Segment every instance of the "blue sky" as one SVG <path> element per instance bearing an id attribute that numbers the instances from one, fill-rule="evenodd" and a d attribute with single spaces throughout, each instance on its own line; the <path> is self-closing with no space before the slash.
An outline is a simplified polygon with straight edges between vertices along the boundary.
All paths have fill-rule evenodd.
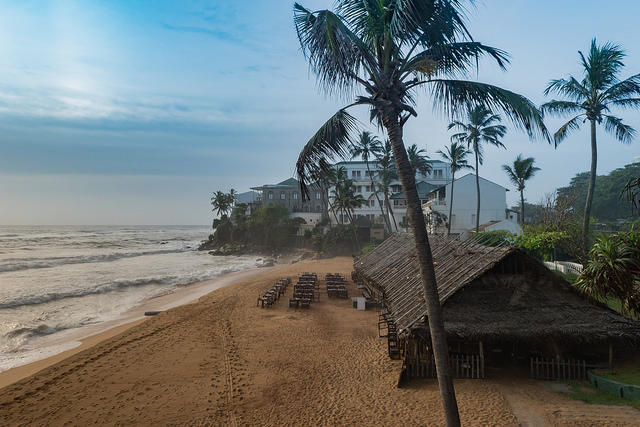
<path id="1" fill-rule="evenodd" d="M 345 101 L 321 95 L 300 51 L 292 24 L 292 2 L 287 0 L 251 1 L 58 1 L 0 0 L 0 224 L 206 224 L 210 222 L 209 194 L 218 189 L 243 191 L 254 185 L 279 181 L 291 176 L 298 152 L 311 135 Z M 587 48 L 591 37 L 620 43 L 629 53 L 623 77 L 640 71 L 640 34 L 637 30 L 640 3 L 631 0 L 609 3 L 576 1 L 483 0 L 470 13 L 470 26 L 475 39 L 507 50 L 511 55 L 510 71 L 503 73 L 490 64 L 482 64 L 477 79 L 518 91 L 538 103 L 545 101 L 542 91 L 550 78 L 579 74 L 577 50 Z M 530 142 L 523 134 L 513 131 L 504 140 L 509 150 L 488 149 L 481 175 L 508 187 L 508 183 L 500 167 L 520 153 L 535 157 L 542 170 L 529 186 L 526 197 L 534 203 L 589 166 L 588 134 L 584 130 L 569 138 L 556 150 L 542 141 Z M 433 111 L 426 95 L 418 104 L 419 117 L 409 121 L 405 131 L 406 143 L 426 147 L 431 155 L 448 142 L 447 118 Z M 600 132 L 599 174 L 632 162 L 640 153 L 639 141 L 626 147 Z M 332 6 L 330 0 L 301 1 L 312 10 Z M 626 121 L 640 130 L 640 113 L 623 112 Z M 548 120 L 549 128 L 556 129 L 560 120 Z M 366 110 L 356 113 L 366 124 Z"/>

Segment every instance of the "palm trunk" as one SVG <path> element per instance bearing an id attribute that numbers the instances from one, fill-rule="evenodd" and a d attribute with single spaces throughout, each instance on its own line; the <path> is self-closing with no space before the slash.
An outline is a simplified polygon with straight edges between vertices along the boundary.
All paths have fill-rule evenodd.
<path id="1" fill-rule="evenodd" d="M 480 196 L 479 175 L 478 171 L 479 167 L 479 163 L 477 150 L 474 150 L 475 154 L 475 164 L 476 178 L 477 200 L 476 218 L 475 231 L 477 234 L 479 231 L 479 226 L 480 204 Z"/>
<path id="2" fill-rule="evenodd" d="M 450 371 L 448 347 L 441 306 L 438 292 L 432 255 L 425 222 L 416 186 L 415 179 L 403 142 L 402 130 L 396 114 L 387 114 L 382 118 L 393 150 L 398 174 L 403 187 L 408 205 L 407 211 L 414 237 L 426 303 L 429 327 L 437 374 L 447 426 L 459 426 L 460 422 L 453 382 L 453 378 Z"/>
<path id="3" fill-rule="evenodd" d="M 359 239 L 358 235 L 357 228 L 354 222 L 354 218 L 351 212 L 347 211 L 347 215 L 349 218 L 352 228 L 354 235 L 354 237 L 355 251 L 358 252 L 360 248 Z"/>
<path id="4" fill-rule="evenodd" d="M 389 232 L 390 234 L 391 232 L 391 226 L 388 217 L 384 215 L 384 210 L 381 203 L 380 204 L 380 199 L 376 190 L 374 180 L 369 166 L 369 162 L 367 160 L 366 164 L 367 170 L 369 174 L 371 183 L 371 189 L 374 193 L 379 206 L 381 211 L 381 213 L 385 222 L 385 227 L 386 225 Z"/>
<path id="5" fill-rule="evenodd" d="M 595 186 L 597 165 L 597 155 L 596 132 L 596 124 L 595 120 L 590 120 L 591 128 L 591 165 L 588 190 L 587 195 L 584 212 L 582 237 L 583 245 L 583 251 L 586 253 L 589 247 L 589 243 L 588 239 L 591 208 Z"/>
<path id="6" fill-rule="evenodd" d="M 397 233 L 398 229 L 397 222 L 394 215 L 393 210 L 391 206 L 390 200 L 388 196 L 388 191 L 385 191 L 385 203 L 387 207 L 388 216 L 390 213 L 391 218 L 393 219 L 394 227 L 394 228 Z"/>
<path id="7" fill-rule="evenodd" d="M 449 214 L 447 229 L 447 236 L 451 235 L 450 234 L 452 219 L 452 208 L 453 204 L 454 188 L 455 176 L 455 172 L 452 172 L 451 191 L 450 201 Z"/>
<path id="8" fill-rule="evenodd" d="M 520 189 L 521 203 L 521 224 L 524 229 L 525 221 L 525 211 L 524 196 L 524 192 L 523 194 L 524 189 Z"/>

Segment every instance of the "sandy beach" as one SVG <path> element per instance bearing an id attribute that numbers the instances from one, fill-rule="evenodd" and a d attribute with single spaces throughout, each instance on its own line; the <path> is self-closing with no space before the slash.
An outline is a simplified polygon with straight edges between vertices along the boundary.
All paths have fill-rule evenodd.
<path id="1" fill-rule="evenodd" d="M 270 309 L 256 308 L 254 299 L 278 277 L 295 276 L 303 271 L 351 273 L 351 258 L 336 258 L 327 260 L 309 261 L 231 276 L 229 285 L 201 297 L 196 303 L 179 306 L 142 321 L 121 326 L 85 340 L 81 347 L 23 368 L 38 372 L 0 389 L 0 425 L 130 425 L 354 425 L 443 425 L 437 384 L 432 380 L 413 383 L 405 388 L 397 389 L 399 362 L 389 360 L 386 354 L 386 342 L 377 336 L 377 312 L 353 310 L 350 300 L 327 299 L 326 294 L 308 310 L 293 310 L 283 298 Z M 640 418 L 639 412 L 627 407 L 599 406 L 568 400 L 536 381 L 519 379 L 462 380 L 455 382 L 462 422 L 466 425 L 635 425 Z M 11 382 L 11 370 L 0 374 L 0 385 Z M 350 295 L 357 294 L 354 286 L 350 284 Z"/>

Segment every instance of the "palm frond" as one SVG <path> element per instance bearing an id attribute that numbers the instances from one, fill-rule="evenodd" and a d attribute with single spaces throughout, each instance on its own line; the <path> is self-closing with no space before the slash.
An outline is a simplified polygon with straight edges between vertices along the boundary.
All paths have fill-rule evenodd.
<path id="1" fill-rule="evenodd" d="M 620 142 L 627 143 L 631 143 L 637 131 L 632 127 L 623 123 L 621 118 L 609 115 L 604 115 L 604 126 L 606 131 L 614 135 Z"/>
<path id="2" fill-rule="evenodd" d="M 300 182 L 303 197 L 308 197 L 308 187 L 311 181 L 330 169 L 330 162 L 336 158 L 346 158 L 349 153 L 349 149 L 352 144 L 352 135 L 357 132 L 358 126 L 357 120 L 343 109 L 341 109 L 326 122 L 307 143 L 300 154 L 296 164 L 297 177 Z"/>
<path id="3" fill-rule="evenodd" d="M 311 68 L 318 78 L 318 82 L 323 89 L 330 92 L 350 93 L 354 86 L 358 81 L 357 77 L 362 67 L 367 66 L 374 62 L 372 56 L 367 47 L 356 35 L 352 33 L 339 16 L 328 10 L 312 12 L 295 2 L 294 9 L 294 22 L 301 47 L 304 54 L 307 58 Z"/>
<path id="4" fill-rule="evenodd" d="M 532 102 L 522 95 L 491 85 L 472 81 L 438 79 L 429 81 L 434 99 L 435 108 L 441 108 L 447 113 L 454 115 L 459 113 L 471 105 L 482 105 L 493 111 L 502 111 L 516 127 L 523 130 L 532 138 L 539 136 L 551 140 L 540 112 Z"/>
<path id="5" fill-rule="evenodd" d="M 455 74 L 462 75 L 466 75 L 469 69 L 476 67 L 478 62 L 479 58 L 486 55 L 494 59 L 500 68 L 504 70 L 509 61 L 507 53 L 505 51 L 476 42 L 460 42 L 434 46 L 415 55 L 406 61 L 400 71 L 406 73 L 414 72 L 423 74 L 428 77 L 433 77 L 439 75 L 450 75 Z"/>
<path id="6" fill-rule="evenodd" d="M 584 109 L 581 104 L 571 101 L 552 100 L 544 104 L 540 107 L 542 114 L 550 113 L 554 115 L 559 115 L 575 113 L 585 110 Z"/>
<path id="7" fill-rule="evenodd" d="M 597 46 L 596 38 L 592 39 L 588 55 L 585 57 L 583 53 L 579 51 L 579 55 L 585 72 L 585 80 L 589 85 L 592 90 L 603 90 L 617 81 L 617 75 L 624 66 L 623 60 L 626 55 L 624 51 L 617 45 L 608 42 L 601 46 Z"/>
<path id="8" fill-rule="evenodd" d="M 640 73 L 612 85 L 603 93 L 603 100 L 605 103 L 610 102 L 614 103 L 622 99 L 640 95 Z"/>
<path id="9" fill-rule="evenodd" d="M 611 105 L 624 108 L 630 108 L 635 109 L 640 108 L 640 98 L 623 98 L 625 99 L 620 99 L 611 102 Z"/>
<path id="10" fill-rule="evenodd" d="M 439 1 L 409 0 L 390 0 L 384 2 L 386 7 L 390 11 L 391 18 L 389 27 L 391 36 L 400 41 L 400 45 L 405 43 L 418 44 L 425 46 L 453 42 L 464 39 L 471 39 L 466 24 L 465 10 L 460 0 Z"/>
<path id="11" fill-rule="evenodd" d="M 559 128 L 554 135 L 554 144 L 556 148 L 570 133 L 574 131 L 579 129 L 580 125 L 580 120 L 584 114 L 579 115 L 574 117 L 567 122 Z"/>
<path id="12" fill-rule="evenodd" d="M 552 80 L 544 91 L 545 96 L 551 93 L 556 93 L 560 95 L 563 95 L 576 102 L 580 103 L 589 97 L 589 90 L 581 83 L 577 81 L 573 76 L 568 79 L 558 79 Z"/>

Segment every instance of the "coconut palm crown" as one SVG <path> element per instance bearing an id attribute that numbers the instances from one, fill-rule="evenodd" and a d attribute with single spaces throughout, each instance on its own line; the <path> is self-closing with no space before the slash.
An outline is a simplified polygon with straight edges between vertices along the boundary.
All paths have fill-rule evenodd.
<path id="1" fill-rule="evenodd" d="M 389 219 L 387 215 L 385 215 L 383 206 L 379 197 L 379 192 L 375 190 L 377 189 L 375 175 L 371 170 L 370 163 L 372 159 L 375 159 L 382 154 L 382 149 L 380 140 L 374 135 L 367 131 L 363 131 L 350 150 L 351 158 L 361 157 L 365 163 L 370 180 L 371 190 L 374 194 L 382 215 L 386 228 L 389 233 L 392 231 Z"/>
<path id="2" fill-rule="evenodd" d="M 454 115 L 468 105 L 484 105 L 503 112 L 516 126 L 525 130 L 530 135 L 547 135 L 540 112 L 528 99 L 515 93 L 490 85 L 464 79 L 477 64 L 480 56 L 489 56 L 503 69 L 508 61 L 505 51 L 473 41 L 466 26 L 463 0 L 335 0 L 335 11 L 327 10 L 312 11 L 297 3 L 294 7 L 294 22 L 301 47 L 320 86 L 327 93 L 353 99 L 352 103 L 339 110 L 310 139 L 301 152 L 296 167 L 303 191 L 314 170 L 328 168 L 332 158 L 347 156 L 352 137 L 358 126 L 356 119 L 345 110 L 358 104 L 368 108 L 371 121 L 384 128 L 391 143 L 399 177 L 407 200 L 407 212 L 413 231 L 423 284 L 435 361 L 447 424 L 460 425 L 448 360 L 448 352 L 432 257 L 420 202 L 402 136 L 403 127 L 409 118 L 418 114 L 415 109 L 417 89 L 424 88 L 431 94 L 436 107 Z"/>
<path id="3" fill-rule="evenodd" d="M 521 223 L 524 227 L 525 219 L 524 189 L 527 181 L 532 178 L 540 168 L 534 166 L 535 159 L 533 157 L 523 158 L 521 153 L 514 160 L 512 165 L 503 165 L 502 167 L 509 179 L 517 188 L 520 193 L 521 203 Z"/>
<path id="4" fill-rule="evenodd" d="M 573 116 L 560 127 L 553 136 L 556 147 L 583 123 L 589 120 L 591 135 L 591 151 L 592 155 L 589 184 L 584 212 L 582 238 L 585 250 L 588 246 L 588 236 L 591 206 L 594 192 L 597 166 L 597 154 L 596 125 L 604 124 L 604 130 L 615 137 L 619 141 L 625 143 L 631 142 L 636 133 L 635 129 L 625 123 L 611 112 L 612 108 L 640 108 L 640 73 L 623 80 L 618 79 L 624 64 L 625 52 L 617 45 L 610 43 L 599 45 L 593 38 L 587 56 L 579 51 L 580 62 L 583 69 L 583 77 L 579 80 L 572 76 L 566 79 L 556 79 L 551 81 L 545 91 L 545 95 L 556 94 L 566 98 L 562 100 L 552 100 L 541 107 L 543 112 L 558 116 Z"/>

